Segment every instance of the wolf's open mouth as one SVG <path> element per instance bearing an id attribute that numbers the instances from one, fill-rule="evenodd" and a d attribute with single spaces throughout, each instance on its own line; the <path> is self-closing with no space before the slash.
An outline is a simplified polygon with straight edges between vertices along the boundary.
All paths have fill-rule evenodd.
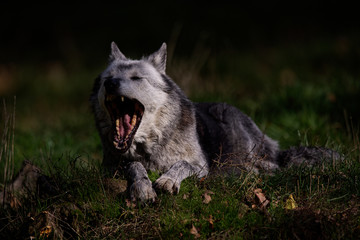
<path id="1" fill-rule="evenodd" d="M 135 134 L 140 124 L 144 111 L 144 107 L 139 101 L 121 96 L 107 95 L 106 97 L 105 104 L 110 115 L 111 116 L 113 132 L 113 138 L 112 140 L 115 148 L 119 150 L 123 153 L 127 151 L 131 145 Z"/>

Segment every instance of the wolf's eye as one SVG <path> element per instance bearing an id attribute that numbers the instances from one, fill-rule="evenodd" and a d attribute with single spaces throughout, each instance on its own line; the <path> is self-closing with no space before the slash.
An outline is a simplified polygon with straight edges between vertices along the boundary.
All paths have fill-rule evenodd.
<path id="1" fill-rule="evenodd" d="M 129 79 L 134 80 L 140 80 L 142 78 L 137 76 L 133 76 Z"/>

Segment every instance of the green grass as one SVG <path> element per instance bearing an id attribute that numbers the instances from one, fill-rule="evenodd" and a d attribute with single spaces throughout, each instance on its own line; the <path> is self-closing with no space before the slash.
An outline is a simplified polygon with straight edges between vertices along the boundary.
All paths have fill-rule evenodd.
<path id="1" fill-rule="evenodd" d="M 283 170 L 271 176 L 263 175 L 256 176 L 246 173 L 239 176 L 211 176 L 200 181 L 194 178 L 185 179 L 178 195 L 159 194 L 156 203 L 146 205 L 128 203 L 126 192 L 118 192 L 111 188 L 102 177 L 100 164 L 102 156 L 100 140 L 96 132 L 91 112 L 87 102 L 93 80 L 100 70 L 54 73 L 53 68 L 42 70 L 41 66 L 24 66 L 13 76 L 18 80 L 16 115 L 12 115 L 13 100 L 11 96 L 6 98 L 7 114 L 2 111 L 1 120 L 1 135 L 15 123 L 15 133 L 9 132 L 1 143 L 11 143 L 14 136 L 14 150 L 8 149 L 7 154 L 3 154 L 0 163 L 1 170 L 10 164 L 16 173 L 24 159 L 29 159 L 50 175 L 58 188 L 59 194 L 39 199 L 31 199 L 17 209 L 0 209 L 0 235 L 3 240 L 11 236 L 18 238 L 41 235 L 42 224 L 41 217 L 51 215 L 59 229 L 48 236 L 81 239 L 194 239 L 307 239 L 314 238 L 337 239 L 355 239 L 360 232 L 360 157 L 358 104 L 360 93 L 359 73 L 346 58 L 350 53 L 338 53 L 335 48 L 336 43 L 322 40 L 304 45 L 300 52 L 299 46 L 278 46 L 265 51 L 221 53 L 204 59 L 197 52 L 189 59 L 174 59 L 168 67 L 168 71 L 194 101 L 223 101 L 233 104 L 252 117 L 261 129 L 279 142 L 282 148 L 301 145 L 313 145 L 330 147 L 345 155 L 344 161 L 325 164 L 312 168 L 300 167 Z M 253 190 L 260 188 L 270 202 L 265 209 L 261 209 Z M 293 209 L 287 209 L 286 204 L 291 194 L 298 205 Z M 113 178 L 115 185 L 125 187 L 124 182 Z M 0 171 L 0 181 L 7 177 L 5 171 Z M 159 173 L 149 173 L 152 181 L 158 177 Z M 209 195 L 212 201 L 204 203 L 204 195 Z M 14 117 L 14 122 L 5 122 L 9 116 Z"/>

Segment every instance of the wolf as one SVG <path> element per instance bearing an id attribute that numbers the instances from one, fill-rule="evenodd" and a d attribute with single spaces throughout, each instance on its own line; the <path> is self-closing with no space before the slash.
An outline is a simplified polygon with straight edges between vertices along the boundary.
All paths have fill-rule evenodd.
<path id="1" fill-rule="evenodd" d="M 224 103 L 195 103 L 189 100 L 181 89 L 166 73 L 167 50 L 165 42 L 156 52 L 137 60 L 129 59 L 121 52 L 116 44 L 112 42 L 108 65 L 104 71 L 96 78 L 90 98 L 91 107 L 93 111 L 97 129 L 101 139 L 103 151 L 103 167 L 112 173 L 119 169 L 125 172 L 128 182 L 130 198 L 134 201 L 139 200 L 143 202 L 155 200 L 159 191 L 164 191 L 173 194 L 177 194 L 184 179 L 195 174 L 199 178 L 205 177 L 210 173 L 233 173 L 237 174 L 242 171 L 272 173 L 283 167 L 304 164 L 311 165 L 326 159 L 339 158 L 338 153 L 329 149 L 313 147 L 293 147 L 288 150 L 281 151 L 277 142 L 264 134 L 250 118 L 235 107 Z M 153 184 L 147 175 L 149 170 L 161 173 L 159 177 Z"/>

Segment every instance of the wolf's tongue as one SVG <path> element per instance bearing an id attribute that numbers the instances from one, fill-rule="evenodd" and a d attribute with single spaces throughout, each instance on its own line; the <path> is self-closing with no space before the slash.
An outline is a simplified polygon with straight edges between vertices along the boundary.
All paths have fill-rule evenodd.
<path id="1" fill-rule="evenodd" d="M 131 118 L 128 114 L 126 114 L 120 117 L 116 120 L 116 128 L 118 136 L 122 139 L 126 138 L 130 133 L 132 129 L 131 122 L 130 124 Z"/>
<path id="2" fill-rule="evenodd" d="M 130 122 L 131 118 L 128 114 L 125 114 L 123 122 L 123 126 L 125 130 L 125 137 L 130 134 L 130 133 L 132 129 L 131 130 L 131 126 Z"/>

